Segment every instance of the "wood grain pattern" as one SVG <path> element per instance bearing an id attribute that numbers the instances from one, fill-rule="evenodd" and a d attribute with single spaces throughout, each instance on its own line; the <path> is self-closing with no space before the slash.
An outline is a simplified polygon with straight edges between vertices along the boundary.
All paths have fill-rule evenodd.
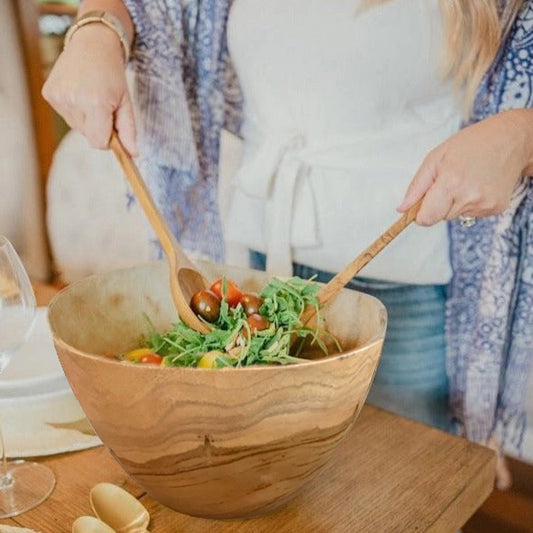
<path id="1" fill-rule="evenodd" d="M 494 477 L 494 454 L 489 450 L 422 425 L 370 407 L 365 407 L 348 436 L 332 460 L 316 478 L 298 496 L 276 512 L 259 518 L 219 522 L 186 516 L 163 508 L 145 495 L 141 500 L 151 513 L 154 532 L 186 531 L 190 533 L 292 533 L 297 532 L 336 533 L 400 533 L 429 532 L 455 533 L 490 493 Z"/>
<path id="2" fill-rule="evenodd" d="M 436 531 L 455 533 L 468 519 L 474 509 L 480 506 L 492 489 L 496 457 L 491 450 L 375 408 L 366 405 L 346 438 L 325 468 L 292 500 L 283 507 L 265 516 L 244 520 L 221 521 L 191 517 L 174 511 L 158 503 L 129 481 L 127 476 L 103 447 L 49 458 L 39 459 L 54 469 L 58 485 L 49 500 L 30 512 L 0 523 L 30 528 L 47 533 L 68 533 L 77 516 L 90 514 L 89 491 L 96 483 L 106 481 L 118 484 L 139 498 L 151 514 L 150 532 L 155 533 L 292 533 L 296 532 L 337 533 L 406 533 Z"/>
<path id="3" fill-rule="evenodd" d="M 209 370 L 204 369 L 149 367 L 124 363 L 88 354 L 123 351 L 132 347 L 145 329 L 142 323 L 145 312 L 158 330 L 166 329 L 176 316 L 166 287 L 167 270 L 159 264 L 92 277 L 74 285 L 55 298 L 50 307 L 49 317 L 61 362 L 71 385 L 94 429 L 122 466 L 152 497 L 174 509 L 193 515 L 223 518 L 251 516 L 271 511 L 293 497 L 326 463 L 351 426 L 364 402 L 377 365 L 385 331 L 386 314 L 383 305 L 375 298 L 353 291 L 345 291 L 324 314 L 328 329 L 340 340 L 345 350 L 343 354 L 295 365 Z M 213 278 L 226 273 L 247 291 L 266 282 L 266 274 L 205 264 Z"/>
<path id="4" fill-rule="evenodd" d="M 39 13 L 42 15 L 52 15 L 65 16 L 76 17 L 77 11 L 77 6 L 68 4 L 56 3 L 41 3 L 38 5 Z"/>
<path id="5" fill-rule="evenodd" d="M 186 255 L 177 242 L 154 202 L 137 167 L 119 139 L 117 134 L 113 131 L 110 140 L 110 147 L 117 158 L 137 198 L 156 234 L 161 244 L 169 263 L 169 276 L 171 293 L 180 316 L 184 322 L 192 328 L 206 334 L 210 329 L 205 323 L 201 322 L 191 309 L 189 303 L 193 294 L 207 287 L 206 282 Z"/>
<path id="6" fill-rule="evenodd" d="M 103 448 L 99 447 L 88 450 L 83 453 L 84 460 L 80 462 L 77 453 L 64 454 L 46 459 L 45 463 L 53 470 L 56 477 L 56 487 L 47 501 L 39 506 L 6 523 L 27 527 L 43 533 L 50 533 L 69 532 L 73 521 L 78 516 L 90 514 L 89 495 L 90 488 L 104 479 L 122 487 L 139 498 L 144 492 L 133 483 L 127 474 L 115 464 Z"/>
<path id="7" fill-rule="evenodd" d="M 533 529 L 533 463 L 528 463 L 507 456 L 508 465 L 512 476 L 513 483 L 510 489 L 503 491 L 495 490 L 486 501 L 462 529 L 464 533 L 532 533 Z"/>
<path id="8" fill-rule="evenodd" d="M 317 295 L 319 302 L 323 306 L 333 299 L 345 286 L 354 277 L 375 257 L 407 227 L 415 220 L 423 200 L 423 197 L 415 204 L 391 226 L 351 262 L 338 273 L 325 285 L 321 289 Z M 308 307 L 302 317 L 302 324 L 307 324 L 313 320 L 316 309 L 313 307 Z"/>

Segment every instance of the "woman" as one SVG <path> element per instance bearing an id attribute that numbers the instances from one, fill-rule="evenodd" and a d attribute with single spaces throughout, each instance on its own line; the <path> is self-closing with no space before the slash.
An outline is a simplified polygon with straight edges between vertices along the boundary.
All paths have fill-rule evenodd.
<path id="1" fill-rule="evenodd" d="M 529 228 L 533 188 L 527 177 L 533 173 L 533 94 L 532 40 L 527 31 L 533 21 L 533 1 L 508 0 L 499 12 L 499 0 L 440 2 L 436 0 L 400 0 L 359 2 L 355 0 L 235 0 L 229 19 L 229 46 L 244 95 L 244 121 L 240 129 L 240 93 L 228 64 L 225 34 L 230 2 L 161 2 L 84 0 L 80 15 L 102 8 L 118 18 L 76 25 L 42 93 L 95 147 L 106 148 L 113 125 L 132 154 L 137 152 L 134 122 L 123 68 L 134 34 L 133 63 L 137 75 L 141 156 L 153 193 L 184 247 L 220 260 L 222 240 L 215 195 L 220 131 L 223 125 L 243 134 L 245 149 L 227 229 L 228 238 L 251 247 L 254 266 L 266 265 L 273 273 L 295 273 L 326 280 L 393 220 L 395 204 L 403 212 L 425 195 L 417 220 L 421 228 L 410 228 L 351 285 L 381 297 L 389 310 L 389 328 L 381 364 L 370 396 L 374 402 L 446 429 L 445 404 L 449 387 L 453 417 L 465 437 L 486 443 L 496 435 L 520 442 L 524 419 L 524 390 L 533 338 L 531 270 L 533 233 Z M 457 91 L 438 74 L 444 53 Z M 469 112 L 469 126 L 459 131 L 461 98 Z"/>

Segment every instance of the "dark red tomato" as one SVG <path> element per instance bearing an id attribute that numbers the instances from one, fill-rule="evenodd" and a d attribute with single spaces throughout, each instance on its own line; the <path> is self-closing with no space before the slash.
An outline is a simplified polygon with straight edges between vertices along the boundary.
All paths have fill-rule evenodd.
<path id="1" fill-rule="evenodd" d="M 268 320 L 259 314 L 255 313 L 247 317 L 247 321 L 252 331 L 252 333 L 256 331 L 260 331 L 264 330 L 268 328 L 270 324 Z"/>
<path id="2" fill-rule="evenodd" d="M 208 290 L 201 290 L 194 294 L 190 303 L 191 309 L 199 316 L 203 318 L 210 323 L 214 323 L 218 319 L 220 311 L 220 301 L 214 293 Z"/>
<path id="3" fill-rule="evenodd" d="M 162 357 L 160 355 L 156 354 L 148 354 L 143 356 L 142 356 L 139 361 L 140 363 L 145 364 L 155 364 L 160 365 L 162 361 Z"/>
<path id="4" fill-rule="evenodd" d="M 237 285 L 232 281 L 226 278 L 226 288 L 225 299 L 230 307 L 236 307 L 241 300 L 242 294 Z M 221 301 L 223 298 L 223 280 L 219 279 L 213 283 L 209 290 L 212 291 Z"/>
<path id="5" fill-rule="evenodd" d="M 260 308 L 263 303 L 262 299 L 258 296 L 254 294 L 248 293 L 244 293 L 241 298 L 240 302 L 247 316 L 258 313 Z"/>

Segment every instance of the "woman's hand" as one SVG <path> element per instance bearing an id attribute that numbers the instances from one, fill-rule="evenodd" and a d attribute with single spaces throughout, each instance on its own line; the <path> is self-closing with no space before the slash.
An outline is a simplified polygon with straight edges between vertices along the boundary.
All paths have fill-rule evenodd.
<path id="1" fill-rule="evenodd" d="M 137 155 L 136 134 L 133 111 L 126 81 L 123 51 L 118 36 L 103 24 L 94 23 L 81 27 L 73 36 L 66 48 L 58 58 L 42 90 L 43 96 L 66 121 L 70 126 L 84 134 L 94 148 L 107 149 L 113 126 L 117 131 L 120 139 L 131 155 Z"/>
<path id="2" fill-rule="evenodd" d="M 509 204 L 514 188 L 521 177 L 533 174 L 533 110 L 525 109 L 502 112 L 463 129 L 430 152 L 414 177 L 398 210 L 404 213 L 425 194 L 425 198 L 419 211 L 416 221 L 419 225 L 428 226 L 443 220 L 449 220 L 464 216 L 482 217 L 501 213 Z"/>

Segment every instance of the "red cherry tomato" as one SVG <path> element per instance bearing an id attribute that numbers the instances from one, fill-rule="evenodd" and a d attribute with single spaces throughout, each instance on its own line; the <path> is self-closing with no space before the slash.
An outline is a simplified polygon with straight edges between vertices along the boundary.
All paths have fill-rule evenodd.
<path id="1" fill-rule="evenodd" d="M 201 290 L 194 294 L 191 300 L 190 305 L 191 309 L 199 316 L 212 323 L 216 322 L 219 316 L 220 310 L 220 302 L 217 296 L 212 291 L 206 290 Z"/>
<path id="2" fill-rule="evenodd" d="M 264 330 L 268 328 L 270 324 L 268 320 L 259 314 L 258 313 L 254 313 L 247 317 L 247 321 L 252 331 L 252 333 L 256 331 L 260 331 Z"/>
<path id="3" fill-rule="evenodd" d="M 254 314 L 259 312 L 259 309 L 263 303 L 262 299 L 258 296 L 254 294 L 248 293 L 244 293 L 241 298 L 240 302 L 247 316 Z"/>
<path id="4" fill-rule="evenodd" d="M 160 355 L 153 353 L 142 356 L 139 361 L 142 364 L 155 364 L 160 365 L 162 361 L 162 357 Z"/>
<path id="5" fill-rule="evenodd" d="M 225 299 L 230 307 L 235 307 L 241 302 L 242 294 L 237 285 L 232 281 L 226 278 L 226 288 Z M 210 291 L 213 292 L 221 301 L 223 298 L 223 279 L 218 279 L 220 280 L 215 281 L 211 287 L 210 286 Z"/>

